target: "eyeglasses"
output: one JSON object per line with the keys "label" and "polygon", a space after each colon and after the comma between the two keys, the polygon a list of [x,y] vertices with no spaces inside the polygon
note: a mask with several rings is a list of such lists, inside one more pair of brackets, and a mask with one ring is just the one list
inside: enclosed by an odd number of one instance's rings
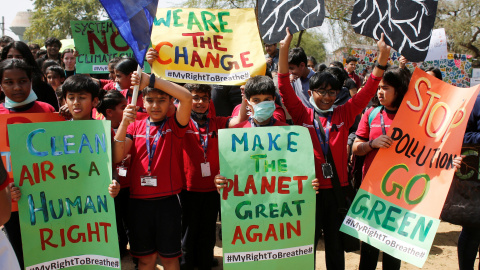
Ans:
{"label": "eyeglasses", "polygon": [[205,96],[203,97],[194,97],[192,98],[195,103],[199,103],[201,101],[205,103],[209,102],[209,97]]}
{"label": "eyeglasses", "polygon": [[337,95],[337,91],[333,90],[321,90],[315,89],[317,90],[313,90],[313,91],[322,96],[324,96],[328,94],[328,96],[332,97],[336,97]]}

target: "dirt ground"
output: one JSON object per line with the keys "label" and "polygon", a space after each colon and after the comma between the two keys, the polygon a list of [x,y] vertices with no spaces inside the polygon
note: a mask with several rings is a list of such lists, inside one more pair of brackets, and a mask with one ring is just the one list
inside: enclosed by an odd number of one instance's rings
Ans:
{"label": "dirt ground", "polygon": [[[433,270],[454,269],[458,269],[457,252],[457,248],[458,237],[461,230],[460,226],[455,225],[445,222],[441,222],[428,258],[422,269]],[[346,265],[345,269],[350,270],[358,269],[359,258],[360,258],[359,252],[354,253],[346,253]],[[322,241],[317,250],[317,269],[326,269],[325,265],[324,248]],[[215,256],[218,260],[220,264],[218,267],[212,269],[218,270],[223,269],[222,262],[222,247],[221,242],[217,238],[217,243],[215,249]],[[122,259],[122,269],[129,270],[134,268],[131,257],[129,256]],[[401,270],[408,270],[421,269],[405,262],[402,262]],[[479,258],[477,257],[475,264],[475,269],[478,269]],[[380,257],[377,269],[381,269],[381,255]],[[159,263],[156,269],[163,269]]]}

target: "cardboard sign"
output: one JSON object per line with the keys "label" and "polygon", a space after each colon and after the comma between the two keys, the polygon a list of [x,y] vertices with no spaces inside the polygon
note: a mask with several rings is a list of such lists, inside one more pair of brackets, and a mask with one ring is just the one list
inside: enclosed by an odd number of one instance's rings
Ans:
{"label": "cardboard sign", "polygon": [[358,238],[397,258],[421,267],[427,258],[440,221],[439,217],[455,171],[452,162],[455,157],[459,155],[467,122],[480,87],[465,89],[452,86],[416,68],[411,80],[409,88],[390,128],[387,133],[394,141],[390,148],[379,150],[365,177],[340,230]]}
{"label": "cardboard sign", "polygon": [[114,202],[107,191],[112,178],[111,163],[111,130],[109,121],[89,120],[91,121],[69,121],[50,123],[39,123],[15,125],[8,125],[10,140],[13,169],[15,185],[21,189],[22,196],[18,204],[24,256],[26,269],[38,269],[54,265],[57,269],[76,266],[80,269],[120,269],[120,264]]}
{"label": "cardboard sign", "polygon": [[448,59],[447,40],[444,28],[439,28],[441,29],[434,29],[432,32],[432,36],[430,40],[430,43],[427,55],[425,59],[425,61],[430,61],[444,59]]}
{"label": "cardboard sign", "polygon": [[323,0],[294,0],[296,1],[288,0],[260,0],[258,3],[259,11],[258,18],[258,22],[262,38],[266,44],[273,44],[283,40],[286,34],[285,28],[289,27],[290,32],[293,34],[302,30],[315,27],[322,25],[325,15],[325,5]]}
{"label": "cardboard sign", "polygon": [[314,269],[315,195],[311,182],[315,177],[314,157],[310,134],[306,128],[295,126],[284,127],[225,129],[219,131],[220,173],[229,180],[221,192],[221,202],[224,269]]}
{"label": "cardboard sign", "polygon": [[[7,128],[7,125],[14,124],[26,123],[47,122],[63,121],[66,120],[57,113],[19,113],[17,114],[0,114],[0,129],[1,133],[0,138],[0,153],[3,163],[8,174],[8,181],[13,182],[12,162],[11,159],[10,144],[8,140],[9,136]],[[18,205],[16,202],[12,202],[12,211],[18,211]]]}
{"label": "cardboard sign", "polygon": [[[71,21],[72,34],[75,44],[75,49],[80,53],[76,60],[76,73],[100,74],[105,73],[109,73],[108,68],[108,64],[111,59],[115,57],[134,57],[133,52],[121,36],[112,21],[108,20],[109,21]],[[150,68],[149,64],[145,62],[144,69],[145,72],[150,73]]]}
{"label": "cardboard sign", "polygon": [[364,0],[357,0],[353,8],[353,13],[351,19],[351,23],[356,33],[370,37],[379,40],[381,36],[381,32],[385,34],[385,42],[396,50],[402,55],[412,62],[417,62],[424,61],[428,51],[432,32],[436,15],[438,1],[434,0],[416,1],[405,1],[399,2],[391,0],[384,1]]}
{"label": "cardboard sign", "polygon": [[152,34],[152,45],[159,53],[159,58],[153,63],[153,70],[156,75],[168,80],[181,83],[191,83],[229,85],[242,85],[251,77],[265,74],[266,63],[253,9],[234,9],[230,10],[208,9],[158,9],[154,22]]}

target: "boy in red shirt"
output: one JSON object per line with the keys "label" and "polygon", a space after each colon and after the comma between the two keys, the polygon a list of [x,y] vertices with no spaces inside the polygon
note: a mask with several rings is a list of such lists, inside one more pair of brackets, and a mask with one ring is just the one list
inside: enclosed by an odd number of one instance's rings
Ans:
{"label": "boy in red shirt", "polygon": [[[331,167],[331,163],[335,163],[336,173],[342,187],[348,186],[347,165],[347,142],[350,128],[354,122],[355,118],[367,105],[376,92],[387,63],[390,51],[390,47],[386,45],[382,37],[377,43],[379,51],[378,64],[373,71],[364,88],[344,104],[335,108],[332,107],[343,83],[330,73],[324,72],[318,73],[312,76],[309,83],[310,87],[309,92],[311,105],[314,109],[305,107],[295,93],[290,83],[288,71],[288,50],[292,37],[287,27],[287,35],[281,43],[278,80],[279,88],[284,104],[296,125],[300,125],[308,128],[311,135],[314,151],[316,177],[319,181],[320,187],[316,201],[316,224],[315,243],[317,243],[321,235],[321,229],[323,229],[325,244],[325,253],[327,269],[345,269],[344,252],[339,229],[343,220],[343,215],[339,213],[336,198],[331,181],[331,175],[324,175],[322,167]],[[329,160],[325,158],[330,150],[334,160]]]}
{"label": "boy in red shirt", "polygon": [[[187,90],[180,86],[144,73],[140,81],[135,71],[132,76],[132,85],[140,84],[143,96],[143,103],[148,115],[147,119],[135,120],[137,107],[131,104],[126,107],[123,118],[114,139],[114,148],[113,163],[121,162],[127,154],[131,154],[130,178],[129,229],[130,251],[132,255],[139,258],[139,269],[154,269],[158,252],[164,269],[179,269],[179,263],[178,258],[181,254],[181,206],[177,195],[182,189],[182,160],[181,144],[189,123],[192,104],[192,94]],[[167,113],[173,102],[173,97],[179,100],[178,108],[172,117],[167,117]]]}
{"label": "boy in red shirt", "polygon": [[247,119],[245,101],[241,105],[239,116],[233,118],[212,116],[210,112],[211,90],[210,85],[190,84],[183,86],[192,93],[192,107],[191,116],[183,142],[184,186],[180,195],[182,206],[182,251],[181,268],[187,270],[197,266],[201,269],[211,269],[216,238],[216,222],[219,209],[219,196],[213,181],[214,176],[219,170],[218,135],[218,130],[234,126]]}

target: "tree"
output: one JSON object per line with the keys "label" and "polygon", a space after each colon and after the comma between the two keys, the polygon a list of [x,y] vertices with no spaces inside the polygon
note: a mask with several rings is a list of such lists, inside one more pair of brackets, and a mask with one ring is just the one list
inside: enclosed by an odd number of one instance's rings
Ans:
{"label": "tree", "polygon": [[435,28],[445,28],[450,51],[451,50],[458,53],[468,53],[473,55],[473,58],[480,59],[480,1],[476,0],[453,0],[449,1],[445,0],[440,2],[437,11],[437,19],[435,23]]}
{"label": "tree", "polygon": [[[304,50],[307,56],[312,56],[316,59],[318,63],[324,62],[326,58],[326,52],[324,44],[325,43],[325,39],[321,34],[317,32],[313,29],[309,29],[304,32],[302,36],[300,45]],[[293,35],[293,37],[290,48],[294,47],[297,43],[300,32],[298,32]]]}
{"label": "tree", "polygon": [[102,6],[98,0],[35,0],[33,13],[31,19],[31,26],[26,29],[24,36],[26,40],[37,43],[42,44],[47,37],[55,37],[59,39],[64,39],[71,36],[71,32],[70,21],[75,20],[99,20],[99,19],[104,11]]}

